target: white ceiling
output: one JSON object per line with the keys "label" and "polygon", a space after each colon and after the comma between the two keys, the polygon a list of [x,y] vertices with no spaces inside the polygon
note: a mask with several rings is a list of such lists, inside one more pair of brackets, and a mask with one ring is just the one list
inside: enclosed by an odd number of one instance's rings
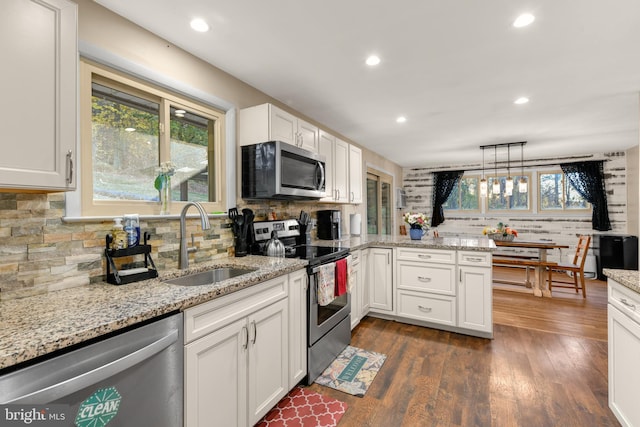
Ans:
{"label": "white ceiling", "polygon": [[[393,2],[374,0],[243,0],[95,0],[102,5],[257,88],[337,132],[403,166],[424,166],[481,161],[480,145],[526,141],[524,159],[623,150],[638,144],[640,75],[640,0],[482,0],[402,0]],[[528,27],[517,29],[510,24],[522,12],[534,13],[536,21]],[[204,18],[212,28],[206,33],[197,33],[188,28],[191,18]],[[381,57],[382,63],[374,69],[363,64],[367,56],[374,53]],[[524,95],[532,101],[519,107],[512,101]],[[401,114],[407,117],[407,123],[399,124],[394,120]]]}

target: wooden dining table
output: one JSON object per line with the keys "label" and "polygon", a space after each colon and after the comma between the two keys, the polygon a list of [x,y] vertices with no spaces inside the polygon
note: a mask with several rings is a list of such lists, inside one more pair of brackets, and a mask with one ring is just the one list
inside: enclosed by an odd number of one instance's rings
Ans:
{"label": "wooden dining table", "polygon": [[535,296],[542,297],[542,296],[551,297],[551,292],[546,281],[546,270],[548,265],[547,256],[547,250],[558,249],[566,249],[570,246],[557,244],[555,242],[543,240],[531,241],[520,240],[508,241],[493,240],[497,247],[502,248],[512,248],[533,249],[537,249],[538,253],[538,257],[531,263],[534,268],[535,275],[533,285],[533,292]]}

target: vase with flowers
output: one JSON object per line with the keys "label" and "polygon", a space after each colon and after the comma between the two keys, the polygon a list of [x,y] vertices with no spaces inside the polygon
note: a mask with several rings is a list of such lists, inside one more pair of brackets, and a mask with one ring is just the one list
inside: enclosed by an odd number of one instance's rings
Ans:
{"label": "vase with flowers", "polygon": [[171,178],[175,173],[175,166],[170,162],[163,162],[157,170],[157,176],[154,182],[154,186],[159,192],[159,198],[161,207],[160,212],[161,215],[166,215],[170,214],[171,192]]}
{"label": "vase with flowers", "polygon": [[422,236],[425,234],[428,229],[429,221],[428,217],[422,213],[416,213],[408,212],[403,215],[403,219],[410,227],[409,233],[412,240],[421,240]]}

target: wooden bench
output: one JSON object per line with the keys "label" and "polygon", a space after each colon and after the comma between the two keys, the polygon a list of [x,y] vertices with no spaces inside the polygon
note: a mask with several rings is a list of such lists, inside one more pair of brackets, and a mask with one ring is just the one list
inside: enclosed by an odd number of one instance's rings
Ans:
{"label": "wooden bench", "polygon": [[[528,288],[532,287],[530,279],[530,268],[546,267],[557,266],[557,263],[553,262],[542,262],[537,257],[521,255],[501,254],[494,254],[492,260],[492,265],[498,266],[525,267],[525,281],[524,285]],[[492,281],[499,283],[522,285],[522,282],[499,279],[495,279]]]}

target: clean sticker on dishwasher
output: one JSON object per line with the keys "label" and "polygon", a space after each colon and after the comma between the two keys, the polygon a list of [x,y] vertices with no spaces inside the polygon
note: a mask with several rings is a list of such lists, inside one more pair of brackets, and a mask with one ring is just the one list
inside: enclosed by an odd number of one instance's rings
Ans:
{"label": "clean sticker on dishwasher", "polygon": [[75,419],[75,425],[78,427],[101,427],[105,426],[117,415],[121,401],[121,396],[114,386],[109,388],[101,389],[97,391],[80,404],[77,415]]}

